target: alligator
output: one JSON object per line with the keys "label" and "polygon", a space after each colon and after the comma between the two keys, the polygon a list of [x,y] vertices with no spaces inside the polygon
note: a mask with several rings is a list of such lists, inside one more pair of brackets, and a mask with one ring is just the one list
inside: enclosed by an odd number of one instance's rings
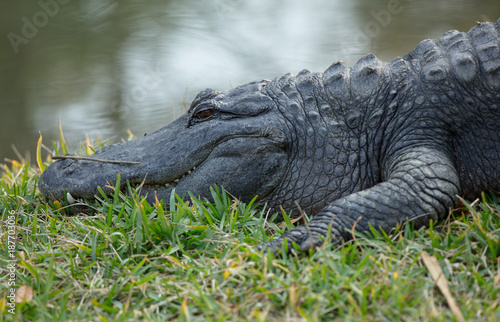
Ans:
{"label": "alligator", "polygon": [[210,187],[217,184],[242,201],[248,201],[257,196],[262,204],[277,212],[283,209],[296,217],[303,211],[313,219],[264,244],[261,248],[277,251],[285,243],[303,251],[316,248],[326,242],[337,245],[352,238],[354,231],[369,233],[372,228],[390,232],[401,224],[410,223],[415,229],[446,218],[461,198],[472,201],[485,191],[500,192],[500,19],[493,23],[479,23],[467,32],[449,31],[439,39],[422,41],[412,52],[385,63],[369,53],[350,68],[340,60],[321,73],[303,70],[296,75],[288,74],[274,79],[251,82],[223,92],[207,89],[198,94],[185,114],[165,127],[140,138],[107,146],[90,156],[93,160],[68,156],[51,164],[39,178],[39,190],[49,200],[93,199],[99,188],[111,195],[118,173],[123,186],[127,181],[133,186],[142,186],[141,192],[151,204],[163,199],[167,202],[174,188],[177,194],[210,198]]}

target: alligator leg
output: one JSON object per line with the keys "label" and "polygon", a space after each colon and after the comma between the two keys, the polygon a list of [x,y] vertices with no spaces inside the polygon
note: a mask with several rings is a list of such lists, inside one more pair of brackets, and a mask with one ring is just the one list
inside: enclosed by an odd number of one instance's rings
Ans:
{"label": "alligator leg", "polygon": [[280,237],[259,247],[276,253],[282,246],[284,239],[287,239],[288,249],[292,249],[292,242],[296,243],[302,251],[320,246],[327,235],[331,236],[330,242],[335,245],[352,238],[352,231],[353,227],[358,231],[369,231],[369,225],[387,232],[392,230],[399,224],[412,221],[416,229],[432,220],[445,217],[451,208],[455,207],[460,187],[458,174],[449,156],[439,149],[422,146],[403,151],[387,162],[384,181],[368,189],[354,193],[333,202],[316,215],[309,223],[286,232]]}

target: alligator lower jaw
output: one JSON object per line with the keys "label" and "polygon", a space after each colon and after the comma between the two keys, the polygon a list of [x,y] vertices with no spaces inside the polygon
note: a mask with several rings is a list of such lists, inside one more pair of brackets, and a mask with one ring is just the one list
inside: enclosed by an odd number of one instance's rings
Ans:
{"label": "alligator lower jaw", "polygon": [[[130,185],[134,188],[142,195],[146,195],[153,194],[147,199],[156,201],[156,193],[157,194],[163,196],[169,194],[176,187],[179,182],[192,173],[192,171],[196,170],[196,167],[193,168],[181,176],[181,177],[165,183],[157,184],[151,184],[146,182],[142,182]],[[84,200],[80,198],[76,198],[72,196],[68,191],[66,194],[66,198],[69,205],[79,204],[83,204]],[[149,199],[154,197],[155,199]]]}

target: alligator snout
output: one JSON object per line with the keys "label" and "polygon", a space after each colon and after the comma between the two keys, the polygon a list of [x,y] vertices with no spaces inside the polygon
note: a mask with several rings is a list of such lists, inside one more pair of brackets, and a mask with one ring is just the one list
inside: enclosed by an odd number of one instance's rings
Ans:
{"label": "alligator snout", "polygon": [[53,200],[63,200],[65,193],[66,188],[70,188],[65,185],[66,178],[74,173],[76,165],[78,161],[69,159],[65,160],[61,160],[55,162],[43,172],[40,178],[38,186],[43,195]]}
{"label": "alligator snout", "polygon": [[64,155],[62,160],[57,160],[43,172],[40,178],[38,186],[43,195],[50,200],[66,200],[70,201],[75,198],[87,199],[92,200],[96,194],[99,194],[98,186],[106,193],[112,192],[112,187],[115,185],[117,176],[121,172],[125,174],[134,173],[130,169],[140,162],[122,162],[96,159],[71,155]]}

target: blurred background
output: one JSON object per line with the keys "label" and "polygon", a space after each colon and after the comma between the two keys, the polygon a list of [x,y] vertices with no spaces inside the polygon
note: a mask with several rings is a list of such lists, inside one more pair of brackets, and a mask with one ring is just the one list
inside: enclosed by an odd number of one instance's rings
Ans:
{"label": "blurred background", "polygon": [[58,118],[62,123],[64,133],[74,148],[87,135],[92,139],[98,137],[115,141],[126,138],[128,128],[137,136],[159,129],[181,115],[199,90],[209,87],[222,91],[253,80],[274,78],[288,72],[297,73],[304,68],[321,72],[336,60],[343,60],[350,65],[370,51],[385,61],[404,55],[425,38],[437,38],[450,29],[467,31],[479,21],[495,21],[500,15],[500,2],[496,0],[311,0],[307,1],[295,0],[200,0],[196,1],[118,0],[18,0],[1,2],[0,11],[0,163],[6,158],[17,159],[13,146],[25,157],[34,162],[36,142],[41,131],[45,146],[57,139]]}

